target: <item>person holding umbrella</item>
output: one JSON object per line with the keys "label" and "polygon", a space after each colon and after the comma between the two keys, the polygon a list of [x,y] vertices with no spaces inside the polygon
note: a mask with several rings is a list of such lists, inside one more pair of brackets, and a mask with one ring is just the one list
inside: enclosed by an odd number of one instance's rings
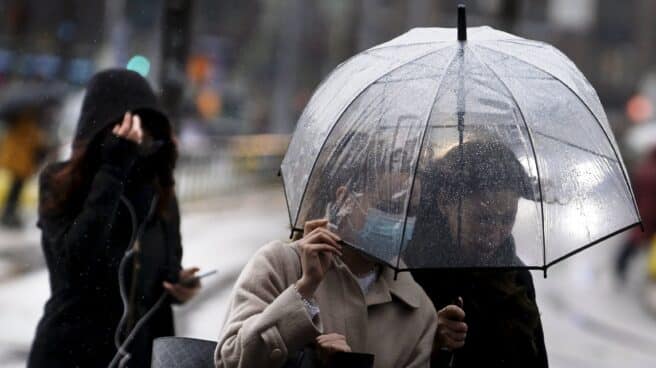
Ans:
{"label": "person holding umbrella", "polygon": [[[407,273],[396,276],[394,271],[380,262],[343,245],[342,238],[335,234],[335,230],[358,232],[364,240],[367,228],[372,228],[372,218],[361,211],[368,204],[382,206],[380,192],[362,192],[364,176],[355,166],[343,165],[307,195],[312,204],[307,216],[316,220],[305,221],[304,231],[290,245],[277,241],[264,246],[244,268],[234,288],[222,334],[215,355],[216,367],[284,367],[321,366],[322,362],[334,367],[426,367],[429,363],[437,315],[428,297]],[[400,175],[390,175],[380,179],[381,187],[396,187]],[[355,134],[351,139],[359,140],[363,150],[371,151],[366,138]],[[318,360],[309,357],[318,354]]]}
{"label": "person holding umbrella", "polygon": [[[493,267],[519,267],[524,265],[516,253],[512,232],[520,198],[532,198],[531,181],[512,151],[497,141],[472,140],[452,149],[441,158],[433,162],[428,172],[424,174],[415,239],[421,239],[421,244],[411,244],[415,249],[412,254],[451,259],[452,267],[461,269],[413,270],[412,275],[428,294],[437,309],[438,325],[432,362],[433,367],[445,366],[453,359],[456,367],[516,367],[548,367],[543,334],[532,278],[528,270],[500,270]],[[424,207],[439,207],[438,215],[426,216],[430,211]],[[489,269],[472,270],[466,267],[472,263]],[[408,258],[409,263],[420,261]]]}
{"label": "person holding umbrella", "polygon": [[88,84],[73,144],[73,152],[69,161],[48,165],[41,174],[38,225],[42,231],[42,245],[50,275],[51,296],[45,306],[29,356],[28,367],[96,367],[119,366],[149,367],[153,338],[174,334],[171,304],[189,301],[199,289],[199,283],[181,283],[194,275],[196,268],[181,269],[182,247],[180,233],[180,215],[174,191],[173,171],[177,153],[170,123],[158,106],[156,97],[145,79],[135,72],[121,69],[110,69],[97,73]]}

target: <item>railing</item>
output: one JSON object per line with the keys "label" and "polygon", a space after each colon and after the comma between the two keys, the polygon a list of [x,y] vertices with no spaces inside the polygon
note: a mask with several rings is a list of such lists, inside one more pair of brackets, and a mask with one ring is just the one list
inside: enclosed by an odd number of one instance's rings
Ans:
{"label": "railing", "polygon": [[277,173],[281,161],[290,139],[289,135],[246,135],[226,137],[222,136],[204,138],[201,144],[190,146],[180,145],[180,157],[176,171],[176,184],[178,197],[181,201],[194,200],[227,193],[243,191],[255,185],[267,183],[274,183],[278,181]]}

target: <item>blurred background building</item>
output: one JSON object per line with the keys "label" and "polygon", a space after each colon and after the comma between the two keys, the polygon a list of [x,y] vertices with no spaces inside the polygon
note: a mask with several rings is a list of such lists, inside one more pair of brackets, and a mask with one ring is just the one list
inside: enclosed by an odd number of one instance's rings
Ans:
{"label": "blurred background building", "polygon": [[[0,84],[16,81],[63,81],[74,87],[83,85],[92,73],[104,67],[131,65],[145,72],[151,81],[160,87],[171,71],[164,66],[171,58],[180,60],[184,72],[183,111],[195,117],[217,134],[288,133],[293,130],[296,119],[318,82],[341,61],[358,52],[417,26],[455,26],[455,2],[428,0],[332,0],[292,0],[283,2],[270,0],[215,1],[203,0],[80,1],[1,0],[0,5]],[[585,73],[597,90],[619,132],[628,124],[623,108],[649,73],[655,57],[653,16],[656,12],[656,3],[648,0],[628,0],[620,2],[609,0],[466,0],[470,25],[489,25],[530,38],[554,44],[572,59]],[[187,46],[176,50],[180,56],[170,53],[172,35],[178,35]]]}
{"label": "blurred background building", "polygon": [[[153,83],[174,120],[180,141],[181,156],[178,168],[178,192],[192,219],[182,226],[190,233],[221,218],[227,228],[267,223],[267,236],[285,236],[286,215],[276,173],[298,117],[319,83],[334,67],[356,53],[419,26],[455,27],[457,2],[468,5],[468,26],[489,25],[524,37],[551,43],[571,58],[596,88],[630,168],[656,145],[654,106],[656,102],[656,25],[656,0],[309,0],[56,0],[0,0],[0,146],[19,131],[30,131],[31,152],[26,154],[34,167],[23,179],[17,202],[22,218],[0,229],[0,300],[25,286],[35,286],[37,274],[45,281],[37,230],[34,225],[36,194],[35,174],[46,161],[66,158],[86,82],[94,72],[107,67],[125,67],[138,71]],[[9,347],[0,358],[20,365],[36,322],[28,316],[24,325],[14,313],[16,306],[8,303],[0,309],[15,325],[17,340],[0,341]],[[197,260],[227,256],[217,250],[227,241],[221,234],[207,233],[196,251]],[[588,366],[570,357],[566,347],[558,347],[557,337],[570,330],[545,327],[559,366]],[[0,161],[0,204],[12,197],[15,174]],[[17,100],[32,111],[32,125],[12,123],[12,114],[2,113],[16,108]],[[637,354],[656,363],[656,358],[640,345],[638,352],[622,347],[599,354],[609,362],[608,354]],[[590,274],[562,274],[566,284],[571,276],[584,278],[583,295],[605,295],[589,283]],[[221,214],[228,206],[239,207],[247,219],[235,224]],[[583,338],[589,351],[600,352],[610,343],[596,336]],[[224,295],[235,275],[231,274],[213,284],[217,295]],[[189,333],[206,327],[188,316],[182,330]],[[245,256],[267,239],[251,238],[244,240]],[[545,323],[556,322],[560,309],[547,307]],[[605,273],[610,273],[612,266],[603,252],[600,257]],[[631,342],[656,330],[654,326],[642,335],[621,335]],[[246,257],[233,260],[238,272]],[[590,322],[575,314],[575,324]],[[276,207],[270,218],[261,213]],[[41,284],[34,294],[48,292]],[[614,318],[611,310],[599,318]],[[39,300],[30,302],[40,312]],[[564,296],[556,293],[556,306]],[[241,241],[232,233],[229,241]],[[220,300],[206,305],[215,307]]]}

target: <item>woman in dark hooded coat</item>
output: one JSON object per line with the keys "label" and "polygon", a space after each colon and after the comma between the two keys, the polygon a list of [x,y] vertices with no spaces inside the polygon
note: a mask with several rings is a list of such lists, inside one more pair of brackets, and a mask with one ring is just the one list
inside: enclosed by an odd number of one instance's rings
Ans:
{"label": "woman in dark hooded coat", "polygon": [[[116,340],[122,343],[138,321],[163,295],[161,304],[135,336],[127,351],[131,356],[128,364],[132,367],[149,367],[153,338],[174,334],[171,302],[185,302],[194,295],[200,285],[182,286],[179,281],[193,276],[197,269],[181,269],[182,255],[179,212],[175,195],[173,173],[177,152],[169,122],[158,106],[155,95],[145,79],[133,71],[111,69],[96,74],[89,83],[77,127],[70,160],[46,167],[40,176],[39,225],[42,231],[42,245],[50,275],[51,295],[45,306],[30,353],[28,367],[107,367],[117,352]],[[119,279],[123,285],[126,304],[125,310],[119,287]],[[119,277],[119,267],[125,255],[122,272]]]}
{"label": "woman in dark hooded coat", "polygon": [[[529,177],[511,150],[497,141],[469,141],[452,149],[442,158],[434,162],[421,183],[421,202],[413,241],[414,255],[441,257],[452,269],[412,271],[412,275],[428,294],[438,311],[438,322],[431,367],[497,367],[548,367],[542,327],[536,301],[532,277],[516,253],[512,231],[520,197],[534,199],[533,190]],[[438,216],[421,218],[421,214],[437,212]],[[487,268],[478,270],[466,267],[473,264]],[[418,264],[421,260],[406,258],[407,263]],[[436,206],[440,211],[432,211],[427,208]]]}

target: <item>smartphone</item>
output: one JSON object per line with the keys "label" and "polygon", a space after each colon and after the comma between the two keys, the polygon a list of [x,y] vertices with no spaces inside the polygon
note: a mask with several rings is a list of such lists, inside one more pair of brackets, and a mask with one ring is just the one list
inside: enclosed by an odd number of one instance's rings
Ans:
{"label": "smartphone", "polygon": [[185,287],[193,287],[197,285],[201,279],[214,274],[217,273],[217,269],[213,269],[204,273],[199,274],[193,277],[186,279],[180,281],[179,284]]}

